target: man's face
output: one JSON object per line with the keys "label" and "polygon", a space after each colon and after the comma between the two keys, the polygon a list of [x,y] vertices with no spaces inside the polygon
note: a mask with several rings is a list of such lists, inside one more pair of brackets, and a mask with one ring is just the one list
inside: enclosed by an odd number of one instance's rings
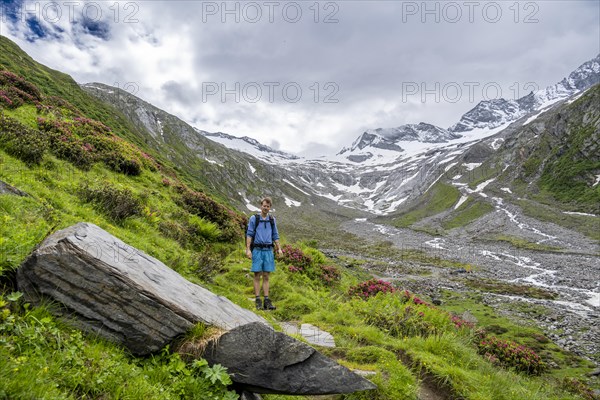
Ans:
{"label": "man's face", "polygon": [[269,213],[271,206],[270,204],[265,201],[261,205],[261,211],[263,215],[267,215]]}

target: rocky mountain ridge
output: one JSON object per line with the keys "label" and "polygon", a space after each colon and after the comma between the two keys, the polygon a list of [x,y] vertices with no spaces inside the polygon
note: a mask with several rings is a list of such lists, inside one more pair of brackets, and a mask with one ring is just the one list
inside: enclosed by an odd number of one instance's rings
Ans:
{"label": "rocky mountain ridge", "polygon": [[297,208],[312,209],[316,207],[346,213],[368,213],[382,216],[395,214],[409,209],[444,176],[455,175],[486,175],[476,168],[493,154],[512,133],[533,122],[542,115],[554,112],[582,94],[589,85],[600,80],[600,55],[571,72],[567,78],[543,91],[529,94],[517,100],[500,99],[481,103],[464,115],[459,122],[448,130],[424,122],[387,129],[380,128],[366,131],[349,146],[334,156],[305,159],[277,151],[248,138],[240,138],[224,133],[210,133],[200,130],[122,90],[98,84],[84,85],[84,89],[94,95],[112,103],[135,121],[135,125],[146,128],[155,143],[155,147],[191,173],[200,169],[208,172],[202,176],[208,186],[237,207],[252,212],[256,211],[256,201],[265,193],[271,194],[283,210],[292,211]]}
{"label": "rocky mountain ridge", "polygon": [[459,133],[479,128],[485,128],[492,129],[516,120],[537,110],[539,111],[557,101],[568,98],[600,82],[600,53],[595,58],[584,63],[559,82],[544,89],[532,92],[516,100],[497,99],[482,101],[475,107],[462,116],[459,122],[448,129],[452,132]]}
{"label": "rocky mountain ridge", "polygon": [[[588,88],[600,81],[600,55],[579,67],[557,84],[514,100],[499,99],[481,102],[461,117],[460,121],[447,129],[425,123],[404,125],[396,128],[368,130],[362,134],[349,146],[344,148],[335,156],[292,160],[261,154],[261,160],[287,171],[289,181],[299,177],[295,183],[303,192],[333,200],[340,205],[382,215],[394,213],[429,189],[433,183],[443,175],[467,163],[466,168],[481,162],[491,151],[495,151],[504,139],[500,133],[513,124],[509,132],[527,124],[543,113],[553,110],[579,96]],[[470,152],[465,161],[460,159],[473,145],[475,150]],[[490,137],[489,146],[475,146]],[[232,144],[230,139],[221,143],[228,147]],[[484,151],[478,156],[474,155],[475,151]]]}

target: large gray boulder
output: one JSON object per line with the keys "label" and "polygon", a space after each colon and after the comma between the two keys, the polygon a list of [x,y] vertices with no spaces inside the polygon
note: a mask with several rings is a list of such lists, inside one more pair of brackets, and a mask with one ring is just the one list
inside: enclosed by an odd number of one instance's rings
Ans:
{"label": "large gray boulder", "polygon": [[260,323],[251,323],[234,329],[224,334],[206,346],[203,356],[210,364],[220,364],[227,367],[233,381],[245,390],[256,393],[272,393],[306,395],[315,395],[345,393],[374,389],[377,387],[373,383],[326,357],[311,347],[283,333],[275,331]]}
{"label": "large gray boulder", "polygon": [[158,260],[128,245],[95,225],[88,223],[80,223],[50,235],[30,256],[17,271],[17,280],[19,288],[29,301],[36,302],[41,294],[62,303],[66,307],[65,312],[78,327],[122,344],[135,354],[142,355],[157,351],[185,332],[196,323],[201,322],[227,330],[252,322],[267,324],[264,319],[224,298],[190,282]]}

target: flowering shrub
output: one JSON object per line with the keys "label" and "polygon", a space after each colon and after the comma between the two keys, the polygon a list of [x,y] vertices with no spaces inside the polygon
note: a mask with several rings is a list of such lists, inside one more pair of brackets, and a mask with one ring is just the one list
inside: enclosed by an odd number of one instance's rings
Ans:
{"label": "flowering shrub", "polygon": [[42,159],[44,154],[48,147],[48,140],[39,132],[23,125],[16,120],[0,113],[0,148],[4,149],[9,154],[17,158],[30,165],[39,164]]}
{"label": "flowering shrub", "polygon": [[71,121],[51,118],[37,117],[38,128],[48,136],[52,152],[58,157],[66,160],[83,169],[89,169],[93,163],[100,161],[116,172],[134,176],[139,175],[143,166],[155,171],[155,164],[153,159],[133,145],[112,134],[110,128],[100,122],[84,117],[76,117]]}
{"label": "flowering shrub", "polygon": [[312,262],[312,258],[308,255],[304,254],[301,249],[292,246],[287,244],[282,247],[283,256],[282,257],[282,261],[297,267],[302,268],[306,270],[310,266]]}
{"label": "flowering shrub", "polygon": [[341,275],[338,269],[335,265],[319,265],[319,272],[320,270],[319,278],[325,285],[329,286],[340,280]]}
{"label": "flowering shrub", "polygon": [[221,232],[219,240],[233,243],[243,237],[243,232],[247,223],[242,216],[228,209],[215,201],[204,193],[194,191],[183,185],[180,185],[175,187],[180,194],[180,198],[176,199],[177,204],[181,206],[189,212],[216,224]]}
{"label": "flowering shrub", "polygon": [[41,94],[38,88],[34,85],[26,81],[19,76],[11,72],[4,70],[0,71],[0,107],[13,108],[17,108],[26,103],[35,103],[42,100]]}
{"label": "flowering shrub", "polygon": [[16,108],[22,105],[22,101],[18,101],[21,99],[14,99],[8,91],[4,90],[0,90],[0,106],[3,106],[7,108]]}
{"label": "flowering shrub", "polygon": [[518,371],[524,372],[529,374],[538,375],[546,369],[545,364],[537,354],[531,349],[515,342],[494,337],[489,337],[480,331],[477,345],[479,353],[492,362],[509,368],[513,368]]}
{"label": "flowering shrub", "polygon": [[341,279],[341,274],[337,266],[333,265],[325,265],[320,262],[325,259],[324,256],[318,257],[321,253],[315,252],[316,259],[305,253],[299,248],[287,244],[282,247],[282,261],[288,264],[288,271],[295,273],[301,273],[309,277],[311,280],[319,282],[329,287]]}
{"label": "flowering shrub", "polygon": [[82,117],[81,111],[67,101],[59,97],[55,96],[48,96],[43,98],[43,103],[37,103],[36,106],[38,115],[45,116],[50,116],[56,118],[71,118]]}
{"label": "flowering shrub", "polygon": [[293,273],[299,273],[303,272],[304,269],[301,267],[297,267],[293,265],[288,265],[288,270]]}
{"label": "flowering shrub", "polygon": [[419,305],[424,305],[431,308],[435,308],[431,304],[423,300],[416,296],[413,296],[412,300],[414,304]]}
{"label": "flowering shrub", "polygon": [[401,338],[406,337],[422,336],[425,337],[436,334],[445,329],[447,324],[440,324],[439,321],[443,321],[443,316],[440,310],[430,313],[425,313],[422,306],[417,306],[411,303],[404,302],[401,297],[393,294],[385,296],[378,296],[366,302],[360,302],[355,306],[368,324],[372,325],[386,332],[392,336]]}
{"label": "flowering shrub", "polygon": [[392,293],[396,290],[390,283],[382,280],[372,279],[361,283],[355,286],[350,287],[349,292],[349,296],[357,296],[365,300],[381,292],[384,293]]}
{"label": "flowering shrub", "polygon": [[108,183],[105,183],[97,187],[92,187],[85,185],[80,185],[79,196],[85,201],[95,204],[103,213],[116,222],[120,222],[133,215],[141,215],[143,211],[142,202],[128,189],[120,189]]}
{"label": "flowering shrub", "polygon": [[465,328],[472,329],[474,328],[474,324],[471,322],[466,321],[460,317],[459,317],[455,315],[450,315],[450,318],[454,325],[457,329]]}
{"label": "flowering shrub", "polygon": [[575,394],[580,396],[586,400],[597,400],[598,398],[590,388],[584,383],[578,379],[565,377],[562,382],[562,386],[568,391]]}

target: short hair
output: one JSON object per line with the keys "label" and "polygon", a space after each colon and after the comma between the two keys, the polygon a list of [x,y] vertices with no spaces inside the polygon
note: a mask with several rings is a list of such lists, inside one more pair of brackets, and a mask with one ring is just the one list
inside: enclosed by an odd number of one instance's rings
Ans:
{"label": "short hair", "polygon": [[265,202],[267,202],[269,206],[272,206],[272,199],[269,197],[265,197],[261,200],[260,204],[262,205]]}

